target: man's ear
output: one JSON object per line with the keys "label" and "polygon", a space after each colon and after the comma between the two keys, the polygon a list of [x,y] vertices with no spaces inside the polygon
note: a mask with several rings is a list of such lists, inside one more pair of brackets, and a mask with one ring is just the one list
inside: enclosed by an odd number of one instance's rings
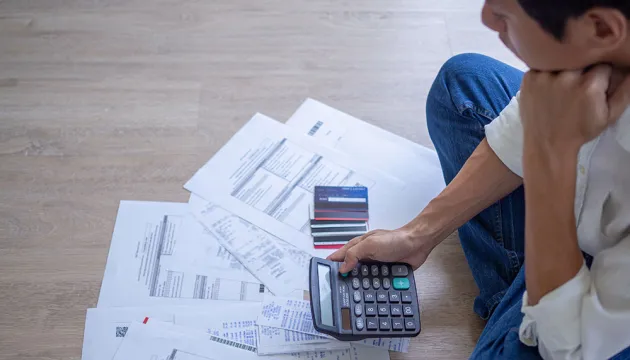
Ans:
{"label": "man's ear", "polygon": [[628,33],[628,20],[622,12],[616,9],[596,7],[586,12],[582,17],[577,20],[585,27],[582,34],[587,43],[585,45],[593,49],[598,49],[601,51],[613,51],[626,44]]}

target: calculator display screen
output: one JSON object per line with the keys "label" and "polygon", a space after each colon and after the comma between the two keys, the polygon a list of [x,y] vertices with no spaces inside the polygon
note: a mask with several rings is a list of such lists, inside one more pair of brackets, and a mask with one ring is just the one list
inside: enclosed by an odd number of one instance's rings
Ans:
{"label": "calculator display screen", "polygon": [[334,326],[333,319],[332,294],[330,270],[329,266],[318,264],[318,276],[320,301],[321,320],[322,324],[329,326]]}

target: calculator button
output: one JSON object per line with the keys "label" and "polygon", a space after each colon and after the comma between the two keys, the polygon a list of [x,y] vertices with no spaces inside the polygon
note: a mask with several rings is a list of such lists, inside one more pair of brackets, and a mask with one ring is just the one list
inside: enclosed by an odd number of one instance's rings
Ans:
{"label": "calculator button", "polygon": [[395,276],[407,276],[408,274],[408,270],[407,266],[403,265],[393,265],[392,268],[392,275]]}
{"label": "calculator button", "polygon": [[361,302],[361,293],[358,291],[354,291],[353,294],[353,299],[355,303],[357,303]]}
{"label": "calculator button", "polygon": [[352,273],[351,271],[352,276],[358,276],[359,272],[359,269],[358,264],[356,267],[352,269]]}
{"label": "calculator button", "polygon": [[392,325],[392,329],[396,331],[397,330],[403,330],[403,319],[392,319],[391,321]]}
{"label": "calculator button", "polygon": [[363,313],[363,306],[360,304],[356,304],[355,307],[355,315],[357,316],[361,316]]}
{"label": "calculator button", "polygon": [[370,284],[371,286],[369,279],[367,278],[363,278],[362,283],[363,289],[367,290],[370,289]]}
{"label": "calculator button", "polygon": [[341,276],[345,278],[350,274],[348,273],[342,273]]}
{"label": "calculator button", "polygon": [[382,283],[382,288],[388,290],[391,286],[391,282],[389,278],[383,278]]}
{"label": "calculator button", "polygon": [[391,306],[390,309],[391,316],[397,317],[402,315],[402,309],[401,305],[389,305]]}
{"label": "calculator button", "polygon": [[390,320],[388,319],[380,319],[379,322],[379,329],[382,330],[386,330],[386,331],[390,330]]}
{"label": "calculator button", "polygon": [[412,316],[414,315],[413,312],[412,306],[408,305],[404,305],[406,306],[403,306],[403,313],[405,317]]}
{"label": "calculator button", "polygon": [[352,286],[355,290],[360,288],[360,280],[356,277],[352,279]]}
{"label": "calculator button", "polygon": [[405,329],[408,330],[414,330],[416,329],[415,325],[415,321],[412,320],[412,319],[409,319],[405,320]]}
{"label": "calculator button", "polygon": [[381,268],[381,272],[382,276],[389,276],[389,267],[386,265],[382,265]]}
{"label": "calculator button", "polygon": [[411,292],[407,291],[403,291],[405,292],[402,292],[402,302],[405,303],[412,303],[412,296]]}
{"label": "calculator button", "polygon": [[393,281],[393,288],[397,290],[408,290],[410,287],[410,283],[408,278],[394,278]]}
{"label": "calculator button", "polygon": [[366,291],[362,294],[364,294],[364,301],[367,303],[371,303],[375,302],[375,295],[374,291]]}
{"label": "calculator button", "polygon": [[357,330],[360,331],[364,329],[364,322],[363,318],[359,318],[361,317],[357,318],[356,319],[355,325]]}
{"label": "calculator button", "polygon": [[379,274],[379,267],[376,265],[372,265],[371,268],[371,274],[374,278],[374,276],[378,276]]}
{"label": "calculator button", "polygon": [[365,305],[365,315],[368,316],[376,316],[377,312],[376,307],[376,305]]}
{"label": "calculator button", "polygon": [[389,305],[378,305],[378,315],[381,316],[388,316],[389,314]]}
{"label": "calculator button", "polygon": [[372,318],[366,320],[367,326],[367,330],[377,330],[378,328],[378,320],[374,318]]}
{"label": "calculator button", "polygon": [[378,291],[377,294],[377,302],[380,303],[387,303],[388,297],[388,295],[386,291]]}
{"label": "calculator button", "polygon": [[362,276],[368,276],[369,274],[369,270],[367,265],[362,265],[361,268],[361,272]]}
{"label": "calculator button", "polygon": [[396,291],[393,291],[389,292],[389,299],[390,303],[396,303],[400,302],[400,293]]}
{"label": "calculator button", "polygon": [[379,289],[381,284],[379,278],[373,278],[372,281],[372,285],[374,289]]}

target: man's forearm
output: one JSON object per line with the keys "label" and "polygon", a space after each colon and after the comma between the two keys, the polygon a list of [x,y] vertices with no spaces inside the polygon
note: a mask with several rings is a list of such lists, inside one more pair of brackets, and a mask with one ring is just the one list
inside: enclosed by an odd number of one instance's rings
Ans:
{"label": "man's forearm", "polygon": [[577,149],[567,150],[542,149],[536,144],[526,145],[524,159],[524,175],[526,207],[526,281],[529,305],[536,305],[542,297],[572,279],[579,271],[583,263],[583,258],[577,241],[576,222],[574,210],[574,204],[576,184]]}
{"label": "man's forearm", "polygon": [[408,225],[419,238],[435,240],[433,246],[438,244],[454,231],[485,209],[512,192],[522,184],[522,178],[512,172],[497,156],[484,139],[474,152],[458,174],[442,193],[438,196]]}

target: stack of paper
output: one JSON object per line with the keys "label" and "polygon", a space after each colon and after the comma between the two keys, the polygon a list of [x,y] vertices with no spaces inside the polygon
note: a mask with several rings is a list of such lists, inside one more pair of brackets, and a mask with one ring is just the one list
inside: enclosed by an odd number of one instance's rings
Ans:
{"label": "stack of paper", "polygon": [[409,339],[371,339],[358,342],[340,342],[313,329],[308,292],[308,265],[312,256],[327,256],[331,250],[315,250],[309,231],[314,186],[367,186],[370,192],[370,223],[372,228],[397,228],[412,219],[444,186],[436,153],[318,102],[308,99],[285,125],[260,114],[256,115],[184,185],[192,194],[188,203],[121,201],[97,307],[87,311],[83,351],[83,360],[158,359],[170,360],[212,359],[389,359],[389,351],[407,352]]}

